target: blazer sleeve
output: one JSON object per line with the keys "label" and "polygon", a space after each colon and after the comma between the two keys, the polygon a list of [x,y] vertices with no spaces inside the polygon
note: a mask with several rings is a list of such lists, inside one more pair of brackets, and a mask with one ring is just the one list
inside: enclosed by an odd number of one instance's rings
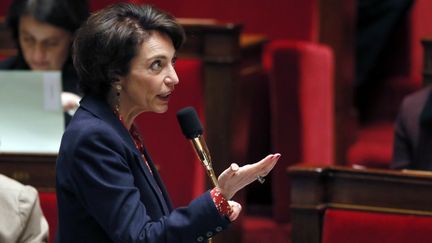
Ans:
{"label": "blazer sleeve", "polygon": [[137,160],[129,147],[124,143],[119,135],[107,126],[100,125],[88,126],[80,131],[86,131],[73,137],[78,141],[71,147],[73,164],[70,169],[73,180],[73,186],[77,191],[77,195],[82,204],[114,242],[144,242],[148,243],[159,242],[183,242],[187,243],[201,241],[212,236],[228,226],[229,220],[219,214],[208,191],[191,202],[188,206],[174,210],[168,215],[155,220],[149,217],[148,212],[152,208],[146,208],[140,199],[142,197],[154,197],[154,195],[140,195],[138,188],[134,183],[134,176],[128,163],[134,163],[130,160]]}

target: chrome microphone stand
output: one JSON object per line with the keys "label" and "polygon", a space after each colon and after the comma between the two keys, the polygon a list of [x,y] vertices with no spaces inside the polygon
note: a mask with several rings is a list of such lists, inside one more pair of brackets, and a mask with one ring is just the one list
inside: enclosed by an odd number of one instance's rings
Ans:
{"label": "chrome microphone stand", "polygon": [[[195,138],[190,140],[195,150],[198,157],[202,163],[206,170],[207,174],[211,181],[213,186],[215,187],[219,187],[217,178],[213,169],[212,164],[211,157],[208,149],[202,135],[199,135],[199,136]],[[213,243],[212,238],[208,238],[208,243]]]}

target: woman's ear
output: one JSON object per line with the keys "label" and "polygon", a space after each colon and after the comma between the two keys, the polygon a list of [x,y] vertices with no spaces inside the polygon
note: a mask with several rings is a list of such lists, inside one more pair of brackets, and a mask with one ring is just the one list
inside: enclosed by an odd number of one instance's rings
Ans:
{"label": "woman's ear", "polygon": [[123,85],[125,82],[125,77],[121,75],[120,75],[118,70],[109,70],[107,75],[110,80],[112,81],[111,84],[113,86],[117,84]]}
{"label": "woman's ear", "polygon": [[118,81],[116,81],[111,84],[112,88],[115,92],[120,92],[122,89],[122,83],[119,79]]}

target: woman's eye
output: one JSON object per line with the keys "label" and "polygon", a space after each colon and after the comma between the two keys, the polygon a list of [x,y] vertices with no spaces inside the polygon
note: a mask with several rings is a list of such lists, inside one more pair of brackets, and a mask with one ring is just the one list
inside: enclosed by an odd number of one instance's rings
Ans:
{"label": "woman's eye", "polygon": [[174,57],[171,62],[172,66],[175,67],[177,61],[177,57]]}
{"label": "woman's eye", "polygon": [[44,43],[44,46],[48,48],[51,47],[55,47],[60,43],[57,41],[48,41]]}
{"label": "woman's eye", "polygon": [[34,39],[30,37],[23,37],[22,39],[25,44],[33,44],[34,43]]}
{"label": "woman's eye", "polygon": [[154,61],[151,65],[151,69],[157,71],[161,69],[162,68],[162,64],[160,60],[158,60]]}

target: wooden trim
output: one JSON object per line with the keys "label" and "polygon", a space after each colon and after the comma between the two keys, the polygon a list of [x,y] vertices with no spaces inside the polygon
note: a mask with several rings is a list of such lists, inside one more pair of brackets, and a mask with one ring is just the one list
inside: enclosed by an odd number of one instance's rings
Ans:
{"label": "wooden trim", "polygon": [[[420,171],[400,171],[376,169],[356,169],[340,166],[319,167],[309,166],[295,166],[288,169],[288,174],[292,180],[292,201],[290,206],[293,216],[293,243],[317,243],[321,242],[322,227],[325,210],[329,208],[384,213],[432,216],[432,193],[432,173]],[[306,224],[312,227],[301,227]]]}

